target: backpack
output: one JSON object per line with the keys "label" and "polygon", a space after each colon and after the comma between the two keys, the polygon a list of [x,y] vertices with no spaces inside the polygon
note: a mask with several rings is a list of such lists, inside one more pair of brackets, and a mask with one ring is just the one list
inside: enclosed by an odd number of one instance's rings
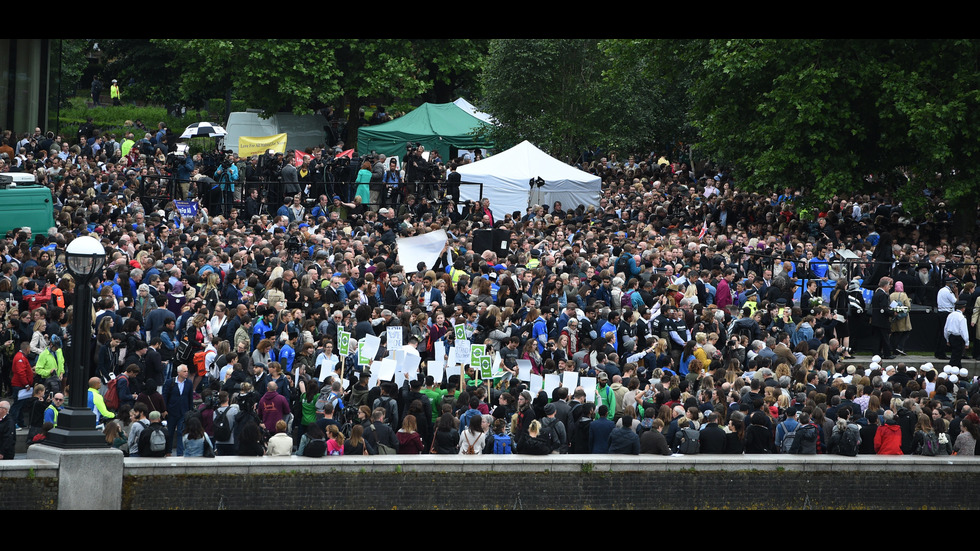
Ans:
{"label": "backpack", "polygon": [[466,448],[463,453],[465,454],[472,455],[476,454],[477,452],[474,446],[479,440],[478,436],[475,442],[470,442],[466,431],[463,432],[463,438],[466,442]]}
{"label": "backpack", "polygon": [[629,276],[629,259],[627,255],[623,253],[616,261],[614,265],[614,270],[617,274],[621,272],[625,275]]}
{"label": "backpack", "polygon": [[230,406],[225,408],[223,412],[217,416],[213,418],[213,432],[216,441],[221,442],[227,441],[231,439],[232,433],[231,425],[228,418]]}
{"label": "backpack", "polygon": [[308,441],[304,449],[303,456],[308,457],[324,457],[327,450],[326,440],[322,438],[319,438]]}
{"label": "backpack", "polygon": [[378,455],[397,455],[397,449],[380,442],[377,437],[377,433],[372,422],[367,427],[365,431],[365,438],[367,441],[368,437],[373,441]]}
{"label": "backpack", "polygon": [[[787,433],[784,437],[778,449],[778,453],[790,453],[790,449],[791,449],[796,436],[796,432],[802,425],[798,424],[796,428],[791,432]],[[783,425],[785,430],[785,421],[780,425]]]}
{"label": "backpack", "polygon": [[119,406],[118,383],[122,376],[120,376],[112,379],[107,385],[107,389],[103,397],[106,408],[112,411],[118,410]]}
{"label": "backpack", "polygon": [[932,431],[924,434],[923,442],[921,444],[918,451],[918,455],[929,456],[934,456],[939,455],[939,451],[940,445],[939,438],[936,432]]}
{"label": "backpack", "polygon": [[317,411],[321,411],[325,404],[329,403],[333,406],[334,418],[337,419],[340,413],[342,413],[346,407],[340,395],[335,393],[329,388],[322,389],[317,399],[316,406],[315,405]]}
{"label": "backpack", "polygon": [[845,429],[841,435],[838,443],[837,454],[852,457],[858,455],[859,443],[859,436],[855,430]]}
{"label": "backpack", "polygon": [[380,401],[381,406],[385,408],[385,419],[384,423],[394,430],[397,430],[398,420],[398,415],[397,404],[394,399],[389,396],[381,396],[377,399]]}
{"label": "backpack", "polygon": [[630,291],[622,293],[620,301],[621,307],[632,307],[632,302],[631,297],[635,290],[630,290]]}
{"label": "backpack", "polygon": [[689,427],[680,430],[681,440],[678,450],[678,453],[683,454],[695,454],[699,453],[700,447],[700,432]]}
{"label": "backpack", "polygon": [[501,433],[493,436],[494,439],[493,444],[493,454],[511,454],[513,453],[512,449],[513,445],[512,439],[509,435]]}
{"label": "backpack", "polygon": [[555,417],[551,422],[545,423],[541,422],[540,435],[541,437],[548,440],[552,451],[559,449],[561,444],[559,435],[555,429],[555,425],[560,422]]}
{"label": "backpack", "polygon": [[140,441],[139,450],[141,456],[156,457],[162,457],[166,455],[167,451],[167,432],[161,423],[150,423],[143,431],[140,436]]}
{"label": "backpack", "polygon": [[186,332],[181,336],[174,353],[174,360],[180,363],[185,363],[191,359],[192,353],[190,341],[190,337]]}

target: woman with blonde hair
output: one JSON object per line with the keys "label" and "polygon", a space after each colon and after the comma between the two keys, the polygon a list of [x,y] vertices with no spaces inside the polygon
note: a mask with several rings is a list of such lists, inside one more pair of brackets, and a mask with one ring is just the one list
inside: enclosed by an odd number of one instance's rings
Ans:
{"label": "woman with blonde hair", "polygon": [[345,437],[336,424],[331,424],[327,426],[326,432],[327,438],[327,448],[326,455],[331,456],[344,456],[344,449]]}

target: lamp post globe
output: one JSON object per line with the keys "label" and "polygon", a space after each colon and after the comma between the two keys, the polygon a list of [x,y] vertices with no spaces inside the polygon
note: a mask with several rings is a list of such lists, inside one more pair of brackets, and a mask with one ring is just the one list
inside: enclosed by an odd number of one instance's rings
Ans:
{"label": "lamp post globe", "polygon": [[105,249],[98,240],[88,236],[81,236],[72,240],[65,249],[63,256],[65,266],[76,282],[74,304],[75,317],[71,333],[71,349],[66,367],[68,372],[68,404],[58,416],[57,426],[49,432],[44,444],[67,449],[97,448],[106,446],[103,433],[96,428],[96,415],[88,405],[89,385],[87,377],[89,369],[88,360],[93,332],[92,319],[92,283],[102,271],[106,258]]}
{"label": "lamp post globe", "polygon": [[81,236],[71,241],[65,251],[65,256],[67,268],[74,277],[78,283],[89,283],[101,269],[105,262],[106,253],[104,248],[98,240],[88,236]]}

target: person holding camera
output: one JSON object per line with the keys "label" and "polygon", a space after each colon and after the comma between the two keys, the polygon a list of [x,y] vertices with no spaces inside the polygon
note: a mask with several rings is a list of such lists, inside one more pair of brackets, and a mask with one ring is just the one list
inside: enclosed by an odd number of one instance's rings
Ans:
{"label": "person holding camera", "polygon": [[221,195],[221,203],[220,210],[225,216],[229,215],[232,206],[234,202],[235,186],[239,179],[239,171],[237,165],[234,164],[231,157],[225,157],[222,161],[220,165],[215,171],[214,176],[217,180]]}
{"label": "person holding camera", "polygon": [[[297,168],[293,163],[287,161],[282,164],[281,172],[282,192],[284,203],[286,197],[290,197],[297,194],[301,193]],[[294,158],[294,153],[291,149],[287,154],[287,158]]]}

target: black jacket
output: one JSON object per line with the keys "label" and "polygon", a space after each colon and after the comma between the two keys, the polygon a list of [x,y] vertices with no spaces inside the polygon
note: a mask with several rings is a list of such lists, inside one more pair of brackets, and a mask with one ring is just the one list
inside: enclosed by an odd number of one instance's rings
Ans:
{"label": "black jacket", "polygon": [[726,443],[726,434],[723,429],[719,427],[717,423],[708,423],[701,432],[700,439],[700,454],[721,454],[725,453]]}

